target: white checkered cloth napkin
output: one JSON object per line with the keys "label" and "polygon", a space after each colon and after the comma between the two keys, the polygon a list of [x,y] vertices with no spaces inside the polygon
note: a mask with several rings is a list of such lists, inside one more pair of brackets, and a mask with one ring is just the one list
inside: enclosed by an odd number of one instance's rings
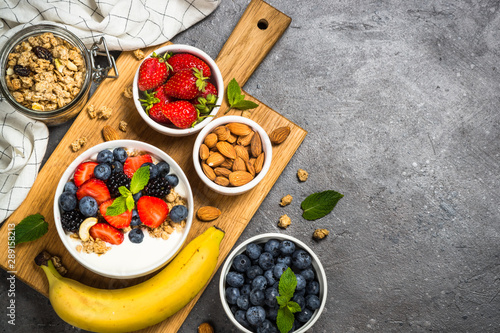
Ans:
{"label": "white checkered cloth napkin", "polygon": [[[92,0],[81,0],[77,2],[69,0],[58,0],[16,1],[4,0],[0,2],[0,47],[18,31],[28,26],[45,23],[56,23],[76,34],[84,43],[89,48],[103,36],[110,50],[131,50],[164,43],[210,14],[219,4],[221,0],[108,0],[104,2]],[[48,140],[48,128],[42,123],[31,120],[16,112],[5,102],[0,102],[0,224],[19,206],[27,195],[36,177],[46,149]]]}

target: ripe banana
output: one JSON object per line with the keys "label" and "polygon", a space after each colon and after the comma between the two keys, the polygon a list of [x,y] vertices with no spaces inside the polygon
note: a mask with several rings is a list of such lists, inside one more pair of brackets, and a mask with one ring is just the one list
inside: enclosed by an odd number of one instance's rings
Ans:
{"label": "ripe banana", "polygon": [[153,277],[137,285],[126,288],[113,290],[101,289],[90,287],[71,279],[62,277],[56,270],[50,260],[46,261],[37,257],[37,262],[45,272],[49,283],[49,299],[56,313],[66,322],[81,329],[98,332],[127,332],[142,329],[160,322],[179,311],[197,295],[209,280],[215,269],[218,259],[220,242],[224,236],[224,232],[216,227],[211,227],[192,241],[161,271]]}

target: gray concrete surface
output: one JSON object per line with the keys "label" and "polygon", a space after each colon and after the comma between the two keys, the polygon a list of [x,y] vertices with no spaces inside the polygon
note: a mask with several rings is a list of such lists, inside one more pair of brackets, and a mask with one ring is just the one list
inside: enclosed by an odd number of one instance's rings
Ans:
{"label": "gray concrete surface", "polygon": [[[310,245],[320,257],[328,275],[329,298],[325,311],[311,332],[500,332],[500,223],[499,195],[500,169],[500,72],[500,3],[496,1],[319,1],[269,0],[270,4],[293,18],[291,26],[244,87],[246,91],[307,130],[309,134],[257,212],[238,242],[263,232],[279,232],[295,236]],[[172,40],[202,48],[215,57],[249,2],[245,0],[224,0],[213,15]],[[16,295],[18,315],[15,330],[6,323],[6,316],[2,315],[0,326],[4,332],[78,332],[58,318],[45,298],[19,282]],[[214,323],[217,332],[235,332],[219,302],[217,273],[179,332],[195,332],[198,325],[206,321]],[[310,192],[333,189],[345,195],[332,213],[312,223],[301,218],[300,203]],[[317,243],[311,239],[312,231],[320,226],[332,232],[325,240]],[[49,150],[54,148],[67,129],[63,126],[52,129]],[[294,221],[286,231],[277,228],[277,220],[285,212]],[[292,194],[296,200],[290,207],[280,208],[278,202],[284,194]],[[294,175],[300,167],[310,172],[310,179],[300,184]],[[0,299],[6,299],[6,274],[2,270]]]}

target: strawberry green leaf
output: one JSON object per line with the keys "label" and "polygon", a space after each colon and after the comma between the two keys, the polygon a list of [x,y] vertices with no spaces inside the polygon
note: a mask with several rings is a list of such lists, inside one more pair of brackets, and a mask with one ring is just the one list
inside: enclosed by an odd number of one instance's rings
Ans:
{"label": "strawberry green leaf", "polygon": [[284,307],[286,308],[280,308],[278,311],[276,322],[280,333],[287,333],[292,329],[294,320],[294,316],[293,314],[288,307]]}
{"label": "strawberry green leaf", "polygon": [[232,105],[232,108],[243,110],[253,109],[260,106],[252,101],[246,100],[242,100]]}
{"label": "strawberry green leaf", "polygon": [[130,187],[130,193],[135,194],[142,190],[147,184],[149,180],[150,176],[150,173],[149,166],[143,166],[138,169],[134,174],[131,180]]}
{"label": "strawberry green leaf", "polygon": [[111,205],[107,207],[106,211],[106,215],[109,216],[117,216],[123,213],[127,210],[126,198],[129,198],[121,196],[116,198]]}
{"label": "strawberry green leaf", "polygon": [[289,268],[287,268],[287,269],[282,275],[280,278],[279,285],[279,293],[280,295],[288,298],[288,300],[292,298],[296,287],[297,285],[297,280],[295,275],[293,271]]}
{"label": "strawberry green leaf", "polygon": [[45,235],[48,231],[48,224],[44,218],[41,214],[34,214],[26,217],[18,224],[14,227],[14,239],[15,245],[25,242],[33,241]]}
{"label": "strawberry green leaf", "polygon": [[314,193],[310,195],[302,202],[301,207],[303,211],[302,216],[307,220],[315,220],[325,216],[331,212],[343,195],[335,191],[331,190],[326,191]]}
{"label": "strawberry green leaf", "polygon": [[300,312],[301,310],[301,308],[299,304],[295,302],[291,301],[290,300],[287,304],[288,309],[293,313]]}

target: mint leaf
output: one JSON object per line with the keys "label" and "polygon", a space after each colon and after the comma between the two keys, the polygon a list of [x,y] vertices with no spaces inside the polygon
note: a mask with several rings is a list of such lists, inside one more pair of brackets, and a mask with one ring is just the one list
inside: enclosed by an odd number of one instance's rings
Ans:
{"label": "mint leaf", "polygon": [[251,101],[247,100],[242,100],[232,105],[232,107],[240,110],[244,110],[253,109],[259,106],[259,105]]}
{"label": "mint leaf", "polygon": [[25,242],[33,241],[45,235],[48,231],[48,224],[44,218],[41,214],[34,214],[26,217],[18,224],[14,227],[15,245]]}
{"label": "mint leaf", "polygon": [[128,211],[132,211],[134,209],[135,205],[135,201],[132,195],[131,195],[127,197],[126,198],[126,208]]}
{"label": "mint leaf", "polygon": [[133,194],[124,186],[120,186],[118,189],[121,195],[121,196],[126,197]]}
{"label": "mint leaf", "polygon": [[315,220],[325,216],[331,212],[343,195],[335,191],[331,190],[326,191],[314,193],[310,195],[302,202],[301,207],[303,211],[302,216],[307,220]]}
{"label": "mint leaf", "polygon": [[300,312],[301,310],[301,308],[299,304],[293,301],[289,301],[287,304],[288,309],[293,313]]}
{"label": "mint leaf", "polygon": [[280,278],[279,285],[279,294],[282,296],[288,297],[288,300],[292,298],[294,292],[297,285],[297,280],[295,275],[291,269],[287,267],[287,269],[282,275]]}
{"label": "mint leaf", "polygon": [[135,194],[142,190],[147,184],[149,180],[150,176],[150,173],[149,166],[143,166],[138,169],[134,174],[131,180],[130,187],[130,193]]}
{"label": "mint leaf", "polygon": [[117,216],[123,213],[127,210],[127,206],[126,202],[128,197],[124,197],[122,196],[116,198],[111,205],[107,207],[105,215],[110,216]]}
{"label": "mint leaf", "polygon": [[286,307],[289,300],[290,299],[286,296],[284,296],[278,295],[280,296],[276,296],[278,304],[281,306],[279,307]]}
{"label": "mint leaf", "polygon": [[276,320],[277,326],[280,332],[283,333],[287,333],[292,329],[294,320],[294,316],[292,312],[291,312],[287,307],[278,309],[277,319]]}
{"label": "mint leaf", "polygon": [[237,103],[243,100],[245,96],[241,93],[241,89],[234,77],[229,83],[227,89],[227,96],[230,106],[232,106]]}

